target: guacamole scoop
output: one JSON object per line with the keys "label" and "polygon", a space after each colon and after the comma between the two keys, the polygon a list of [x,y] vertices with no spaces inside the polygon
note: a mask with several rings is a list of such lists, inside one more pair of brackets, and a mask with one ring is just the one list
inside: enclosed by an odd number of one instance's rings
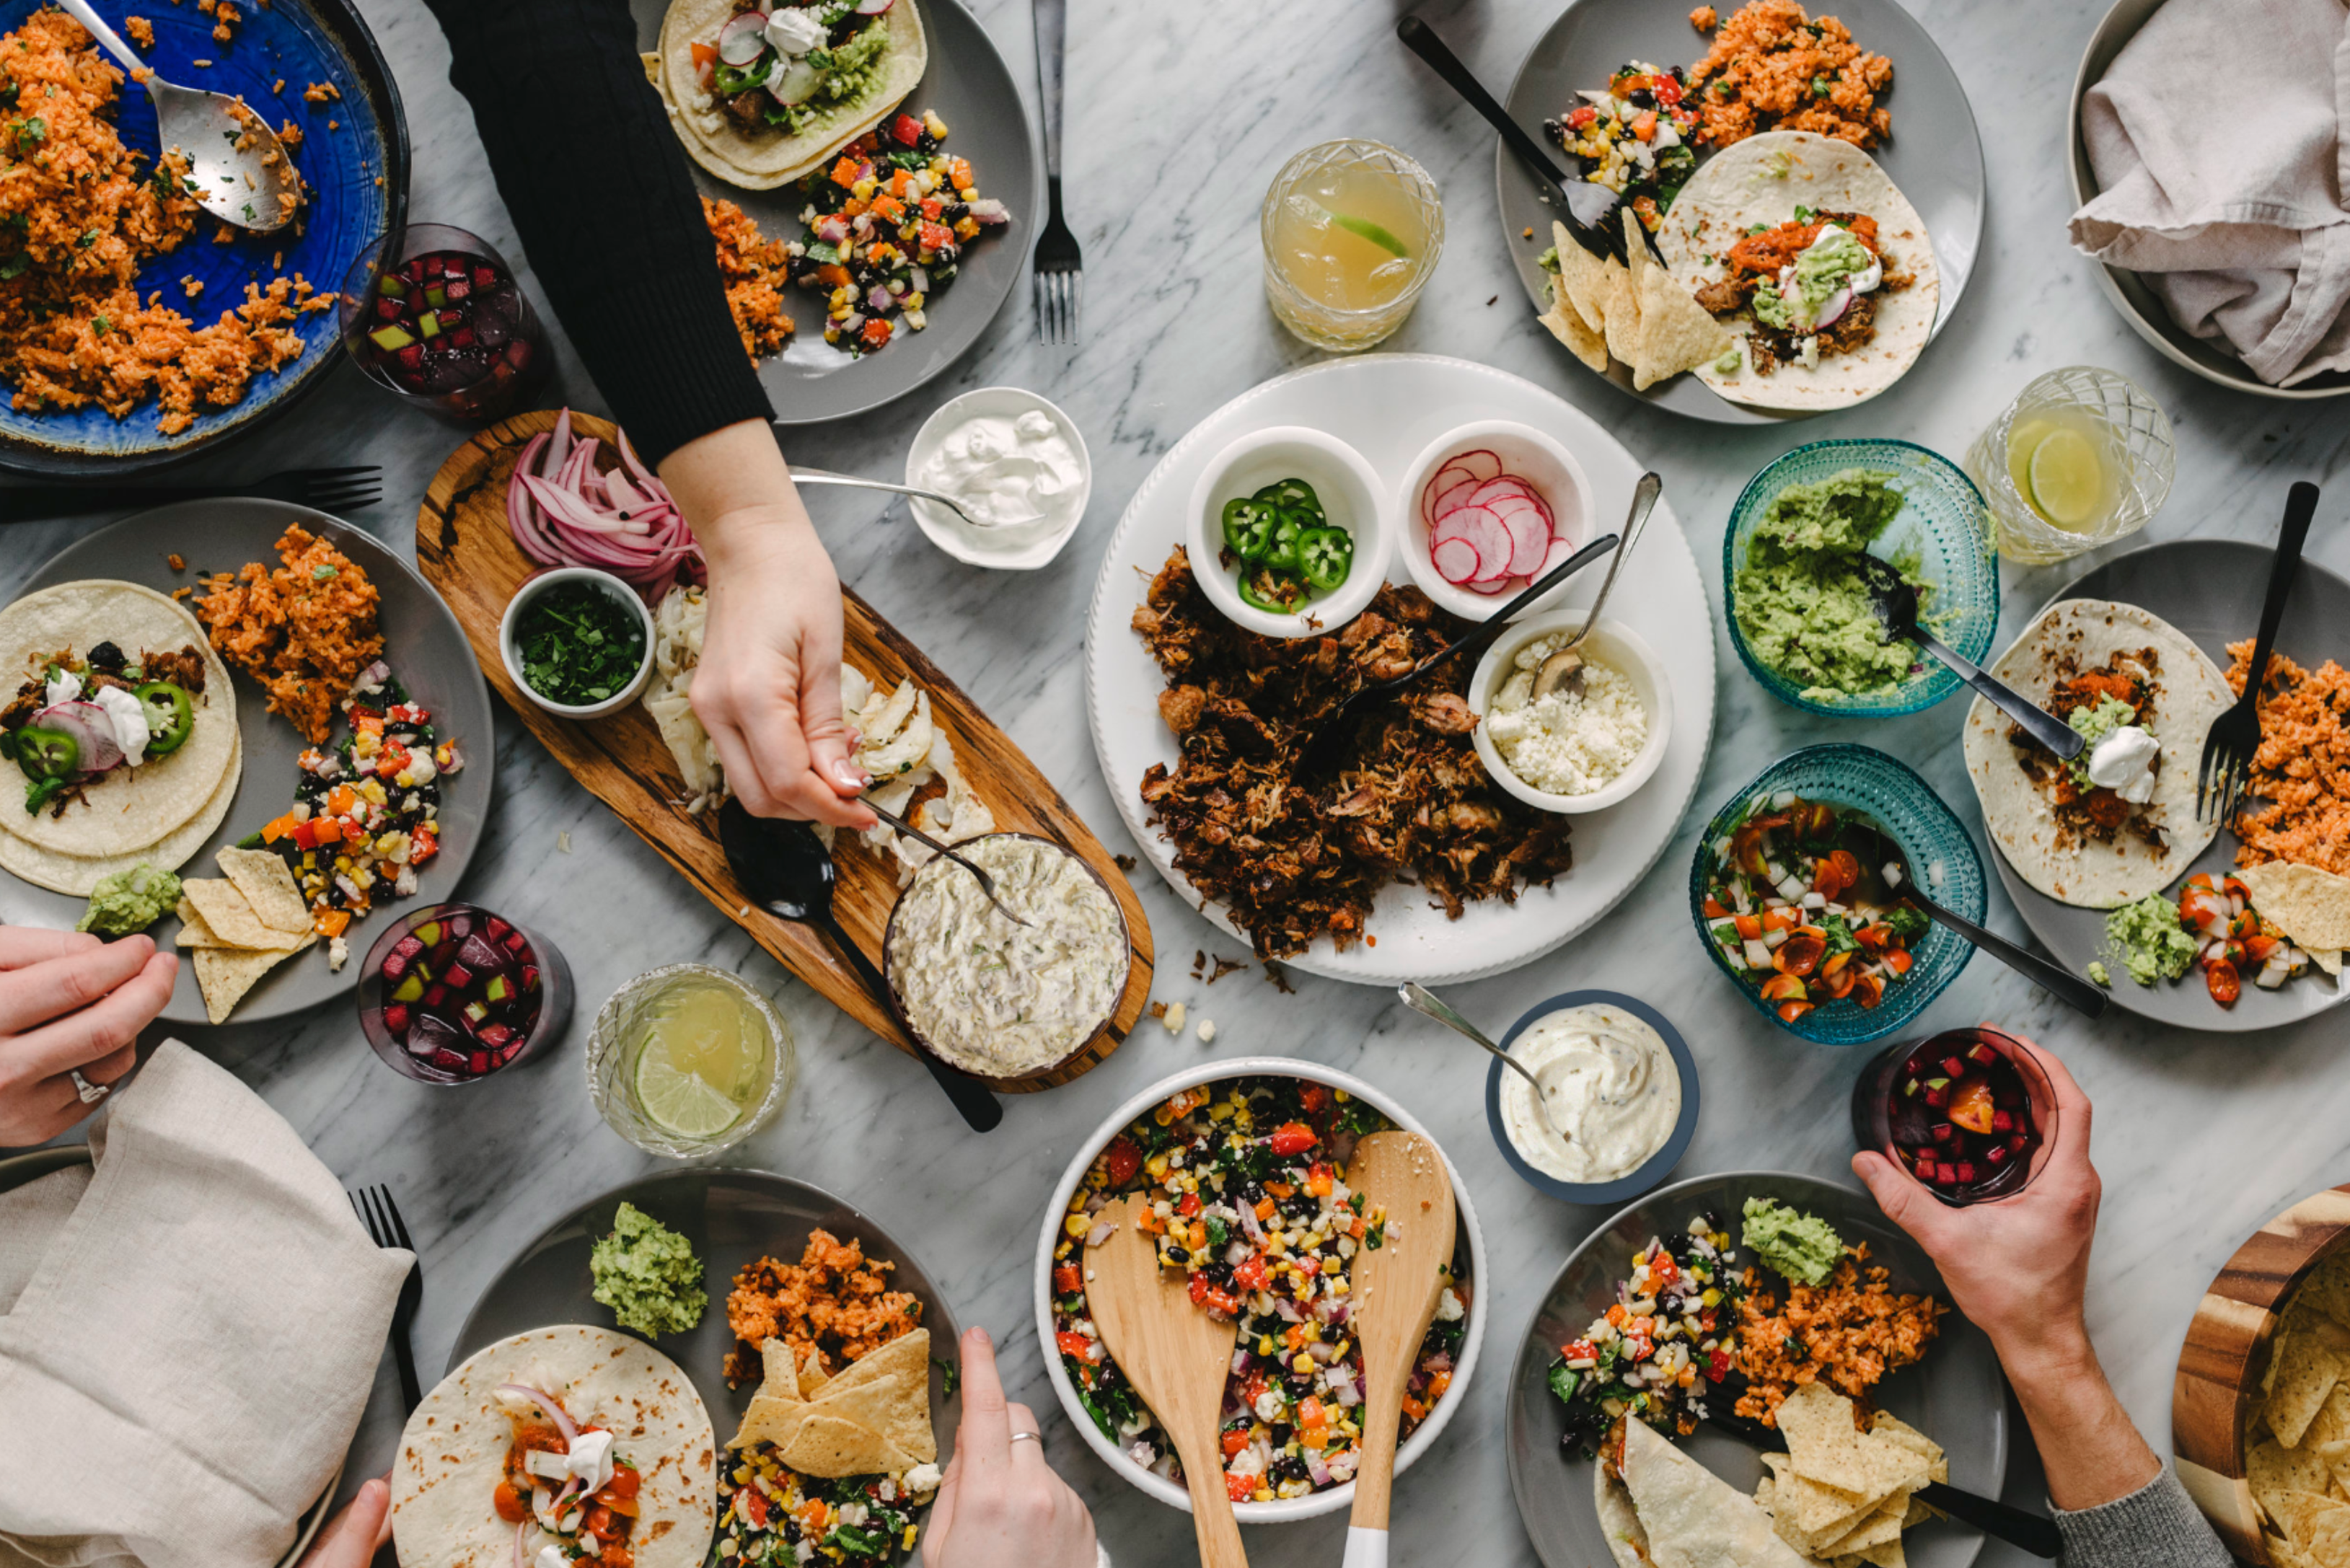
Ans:
{"label": "guacamole scoop", "polygon": [[1825,1221],[1765,1198],[1749,1198],[1744,1204],[1741,1242],[1767,1265],[1791,1281],[1815,1287],[1827,1281],[1845,1249],[1841,1237]]}
{"label": "guacamole scoop", "polygon": [[[1732,578],[1733,614],[1741,635],[1756,659],[1802,688],[1806,700],[1885,692],[1906,681],[1918,664],[1918,649],[1906,639],[1889,640],[1856,562],[1901,511],[1904,503],[1890,473],[1855,469],[1784,488],[1771,501]],[[1892,562],[1902,580],[1918,590],[1921,607],[1930,595],[1913,559]]]}
{"label": "guacamole scoop", "polygon": [[101,877],[92,888],[88,909],[74,929],[112,940],[143,931],[177,906],[182,892],[181,879],[172,872],[143,862],[127,870]]}
{"label": "guacamole scoop", "polygon": [[650,1336],[686,1332],[699,1324],[709,1300],[702,1284],[705,1268],[684,1238],[624,1200],[619,1207],[613,1232],[595,1243],[590,1261],[594,1301],[613,1309],[619,1326]]}
{"label": "guacamole scoop", "polygon": [[2199,945],[2182,925],[2178,905],[2159,892],[2110,910],[2106,919],[2106,934],[2132,980],[2141,986],[2151,986],[2158,980],[2175,980],[2183,976],[2194,961]]}

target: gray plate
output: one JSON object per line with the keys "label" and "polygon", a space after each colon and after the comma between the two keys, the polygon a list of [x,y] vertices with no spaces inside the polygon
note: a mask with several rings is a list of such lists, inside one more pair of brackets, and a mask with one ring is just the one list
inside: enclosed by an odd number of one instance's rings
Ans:
{"label": "gray plate", "polygon": [[[929,325],[921,333],[901,333],[878,353],[858,359],[826,344],[822,333],[823,300],[799,287],[788,291],[789,312],[799,328],[782,354],[759,361],[759,376],[782,425],[811,424],[860,414],[903,396],[943,373],[975,345],[1002,309],[1024,268],[1040,223],[1043,160],[1011,70],[978,20],[956,0],[918,0],[930,49],[925,75],[900,105],[906,112],[935,111],[950,129],[945,148],[970,160],[981,195],[1003,201],[1012,214],[1010,229],[979,240],[966,252],[957,278],[927,311]],[[734,201],[771,239],[797,240],[804,233],[795,183],[769,191],[747,191],[717,179],[695,164],[694,181],[707,197]],[[641,48],[655,50],[668,0],[630,0]]]}
{"label": "gray plate", "polygon": [[[1701,1177],[1677,1183],[1621,1211],[1586,1239],[1560,1269],[1529,1324],[1511,1371],[1506,1435],[1512,1487],[1525,1530],[1546,1568],[1601,1568],[1614,1561],[1594,1507],[1593,1462],[1568,1455],[1561,1445],[1564,1408],[1547,1388],[1546,1374],[1561,1345],[1576,1337],[1612,1303],[1633,1251],[1653,1237],[1681,1235],[1692,1215],[1706,1211],[1728,1226],[1750,1196],[1765,1196],[1825,1219],[1848,1242],[1866,1241],[1897,1292],[1947,1293],[1932,1263],[1865,1195],[1807,1176],[1758,1171]],[[1877,1404],[1932,1438],[1948,1452],[1951,1484],[1983,1496],[1996,1496],[2006,1470],[2007,1436],[2003,1378],[1987,1337],[1953,1311],[1941,1320],[1941,1332],[1919,1365],[1894,1373],[1877,1388]],[[1969,1568],[1981,1547],[1981,1533],[1947,1521],[1930,1521],[1907,1532],[1904,1546],[1911,1568]],[[1754,1449],[1709,1426],[1681,1446],[1715,1473],[1750,1495],[1764,1471]]]}
{"label": "gray plate", "polygon": [[[60,1169],[92,1163],[91,1151],[87,1144],[38,1148],[12,1156],[0,1156],[0,1194],[4,1194]],[[288,1568],[299,1560],[324,1524],[328,1515],[345,1468],[339,1464],[317,1501],[296,1521],[296,1539],[278,1562],[277,1568]]]}
{"label": "gray plate", "polygon": [[[1843,0],[1832,7],[1862,49],[1887,56],[1894,67],[1894,87],[1887,99],[1894,134],[1871,153],[1918,211],[1931,237],[1941,276],[1936,334],[1952,317],[1975,265],[1985,209],[1985,169],[1977,127],[1961,82],[1924,28],[1898,0]],[[1704,57],[1710,39],[1689,26],[1686,7],[1647,0],[1579,0],[1564,10],[1530,51],[1503,99],[1509,111],[1565,170],[1570,160],[1542,134],[1541,122],[1578,103],[1577,90],[1602,88],[1610,75],[1629,59],[1685,67]],[[1535,259],[1549,246],[1554,209],[1544,198],[1544,188],[1497,141],[1497,178],[1503,239],[1536,312],[1547,309],[1547,285]],[[1805,413],[1752,409],[1721,398],[1694,375],[1679,375],[1642,391],[1635,390],[1628,368],[1612,361],[1606,378],[1627,395],[1681,415],[1724,423],[1756,424],[1808,417]],[[1576,364],[1561,347],[1561,364]]]}
{"label": "gray plate", "polygon": [[[723,1300],[738,1270],[764,1256],[796,1263],[811,1230],[822,1227],[842,1241],[859,1241],[868,1258],[891,1262],[890,1288],[911,1292],[922,1303],[921,1323],[931,1333],[932,1358],[953,1365],[960,1326],[943,1293],[907,1250],[876,1223],[828,1192],[786,1177],[755,1170],[679,1170],[615,1189],[590,1201],[551,1227],[506,1264],[478,1299],[459,1334],[447,1364],[451,1371],[474,1352],[504,1337],[550,1324],[578,1324],[614,1328],[612,1312],[592,1299],[589,1261],[595,1241],[611,1231],[619,1205],[624,1199],[688,1239],[704,1265],[711,1303],[695,1330],[650,1342],[684,1369],[703,1398],[721,1444],[733,1436],[756,1384],[730,1391],[723,1377],[723,1359],[736,1344],[727,1325]],[[938,1378],[931,1385],[931,1418],[944,1448],[959,1417],[959,1401],[944,1397]]]}
{"label": "gray plate", "polygon": [[[2138,606],[2175,626],[2224,669],[2230,663],[2225,643],[2255,636],[2274,552],[2269,547],[2236,541],[2183,540],[2148,546],[2112,559],[2067,586],[2054,598],[2095,597]],[[2112,1000],[2123,1009],[2168,1023],[2207,1032],[2246,1032],[2289,1023],[2327,1010],[2350,998],[2350,984],[2308,973],[2274,991],[2261,991],[2247,975],[2239,1002],[2225,1009],[2213,1001],[2197,971],[2178,981],[2139,987],[2116,967]],[[2350,581],[2304,557],[2278,633],[2276,649],[2309,669],[2332,659],[2350,665]],[[2059,962],[2080,973],[2092,960],[2114,961],[2104,934],[2105,912],[2063,904],[2033,888],[1996,852],[1992,857],[2010,898],[2033,933]],[[2178,879],[2200,870],[2219,877],[2232,869],[2236,838],[2223,830]],[[2188,742],[2200,754],[2199,737]]]}
{"label": "gray plate", "polygon": [[[255,499],[206,499],[163,506],[95,531],[57,554],[24,585],[25,593],[86,577],[125,580],[166,593],[194,584],[201,573],[237,569],[251,560],[276,565],[276,540],[294,522],[331,542],[364,569],[381,593],[378,620],[386,639],[385,657],[411,696],[430,711],[438,735],[461,742],[467,765],[442,790],[442,852],[420,873],[419,900],[432,902],[452,896],[483,836],[493,791],[494,741],[488,689],[462,629],[437,594],[407,564],[369,535],[307,507]],[[244,770],[220,830],[179,869],[190,876],[218,876],[213,852],[253,833],[292,804],[303,740],[286,723],[265,711],[264,693],[242,674],[234,674]],[[349,992],[380,919],[351,926],[352,960],[338,972],[328,971],[324,942],[277,965],[239,1002],[231,1021],[242,1024],[283,1017]],[[0,922],[70,928],[87,909],[87,900],[57,894],[0,872]],[[208,1016],[191,964],[183,961],[163,1022],[204,1026]],[[168,914],[151,932],[161,946],[171,947],[180,923]],[[184,572],[173,573],[165,557],[176,551],[189,563]]]}

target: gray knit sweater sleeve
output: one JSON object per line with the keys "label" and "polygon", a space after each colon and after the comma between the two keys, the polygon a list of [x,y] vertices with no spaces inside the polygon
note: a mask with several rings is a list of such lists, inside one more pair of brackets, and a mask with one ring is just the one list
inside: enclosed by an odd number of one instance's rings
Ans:
{"label": "gray knit sweater sleeve", "polygon": [[2064,1549],[2061,1561],[2068,1568],[2232,1568],[2233,1561],[2168,1464],[2155,1479],[2130,1495],[2085,1511],[2053,1510]]}

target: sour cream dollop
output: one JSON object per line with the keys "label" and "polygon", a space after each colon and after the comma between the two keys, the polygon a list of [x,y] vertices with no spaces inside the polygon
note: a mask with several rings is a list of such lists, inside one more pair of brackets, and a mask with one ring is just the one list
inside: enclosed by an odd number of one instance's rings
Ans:
{"label": "sour cream dollop", "polygon": [[2088,780],[2093,785],[2111,789],[2124,800],[2136,805],[2146,805],[2151,798],[2156,784],[2156,763],[2160,744],[2149,732],[2140,726],[2125,724],[2112,731],[2094,745],[2087,766]]}
{"label": "sour cream dollop", "polygon": [[771,14],[764,30],[766,42],[783,55],[788,57],[803,56],[824,43],[829,36],[824,25],[813,12],[796,5],[777,5]]}
{"label": "sour cream dollop", "polygon": [[920,484],[951,495],[974,516],[989,524],[1046,524],[1055,526],[1066,522],[1084,483],[1083,462],[1056,421],[1042,410],[1031,409],[1014,416],[975,413],[951,427],[920,472]]}
{"label": "sour cream dollop", "polygon": [[[1621,1009],[1597,1004],[1561,1010],[1539,1020],[1513,1044],[1510,1054],[1549,1086],[1547,1121],[1532,1088],[1518,1074],[1504,1072],[1501,1092],[1503,1124],[1512,1143],[1530,1166],[1562,1180],[1582,1183],[1607,1182],[1630,1175],[1664,1146],[1678,1120],[1681,1101],[1680,1075],[1661,1035],[1645,1021]],[[1554,1131],[1553,1121],[1566,1130],[1572,1142]]]}

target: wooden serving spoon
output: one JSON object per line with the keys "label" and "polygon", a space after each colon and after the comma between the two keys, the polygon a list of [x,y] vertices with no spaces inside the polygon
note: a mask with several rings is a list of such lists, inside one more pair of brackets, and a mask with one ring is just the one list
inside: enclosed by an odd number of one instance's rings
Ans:
{"label": "wooden serving spoon", "polygon": [[1135,1222],[1147,1200],[1136,1194],[1104,1208],[1096,1220],[1116,1227],[1101,1244],[1079,1249],[1088,1309],[1107,1351],[1156,1417],[1180,1458],[1190,1491],[1200,1560],[1204,1568],[1246,1568],[1246,1560],[1224,1477],[1220,1442],[1220,1414],[1236,1340],[1237,1322],[1217,1318],[1192,1303],[1182,1279],[1161,1269],[1154,1239]]}
{"label": "wooden serving spoon", "polygon": [[1457,1211],[1447,1167],[1434,1143],[1419,1134],[1394,1129],[1365,1137],[1357,1145],[1345,1179],[1350,1188],[1365,1196],[1364,1214],[1383,1214],[1384,1238],[1379,1247],[1361,1246],[1353,1259],[1351,1324],[1357,1337],[1364,1380],[1361,1461],[1357,1472],[1344,1568],[1386,1568],[1393,1476],[1405,1386],[1448,1280],[1455,1245]]}

